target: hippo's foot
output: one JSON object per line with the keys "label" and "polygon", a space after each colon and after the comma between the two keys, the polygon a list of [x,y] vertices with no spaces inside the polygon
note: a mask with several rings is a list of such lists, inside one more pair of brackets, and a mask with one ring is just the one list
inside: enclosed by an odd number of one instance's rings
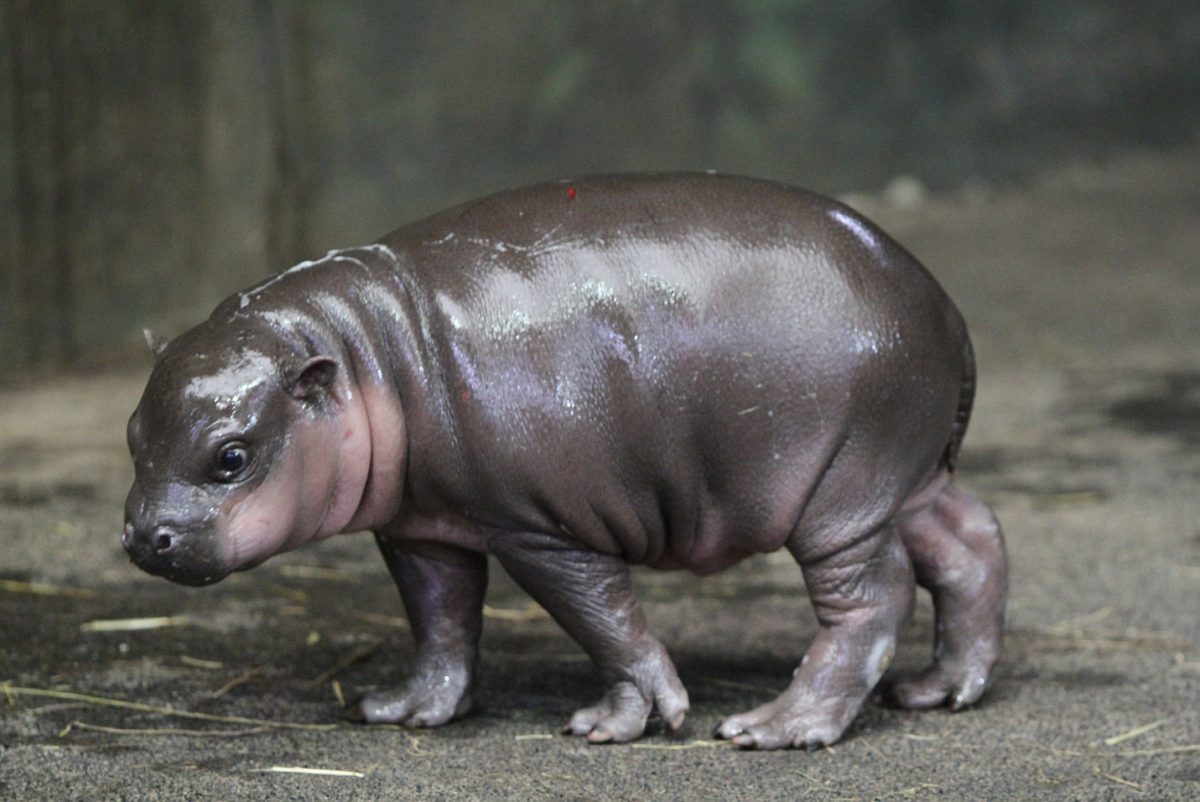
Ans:
{"label": "hippo's foot", "polygon": [[359,707],[368,723],[390,723],[417,728],[438,726],[468,713],[474,706],[470,671],[464,668],[450,669],[444,667],[440,670],[417,671],[402,689],[373,693],[363,699]]}
{"label": "hippo's foot", "polygon": [[744,748],[775,749],[792,747],[810,749],[827,746],[837,741],[856,715],[861,705],[862,699],[840,697],[814,702],[810,695],[798,690],[794,686],[773,701],[752,710],[726,718],[717,728],[716,735]]}
{"label": "hippo's foot", "polygon": [[801,546],[788,545],[800,562],[820,627],[786,691],[775,700],[750,711],[726,718],[714,733],[744,748],[775,749],[792,747],[813,748],[834,744],[848,727],[890,663],[901,628],[910,613],[914,592],[912,569],[899,536],[893,527],[885,526],[864,537],[842,535],[853,542],[847,550],[807,562]]}
{"label": "hippo's foot", "polygon": [[619,680],[613,683],[598,704],[576,711],[561,731],[566,734],[585,736],[590,743],[627,742],[642,736],[652,709],[656,708],[670,730],[676,731],[681,727],[689,706],[688,696],[661,644],[654,642],[655,651],[627,674],[634,678]]}
{"label": "hippo's foot", "polygon": [[899,677],[892,681],[887,690],[888,701],[901,707],[911,709],[927,709],[945,705],[956,711],[977,702],[988,685],[991,667],[996,659],[994,654],[967,660],[953,666],[942,660],[918,674]]}
{"label": "hippo's foot", "polygon": [[924,709],[947,704],[955,711],[975,703],[983,694],[1000,651],[1005,609],[1007,567],[1001,530],[989,508],[948,484],[928,506],[896,522],[912,561],[918,582],[932,593],[937,621],[934,665],[917,675],[897,678],[888,690],[889,700],[905,708]]}

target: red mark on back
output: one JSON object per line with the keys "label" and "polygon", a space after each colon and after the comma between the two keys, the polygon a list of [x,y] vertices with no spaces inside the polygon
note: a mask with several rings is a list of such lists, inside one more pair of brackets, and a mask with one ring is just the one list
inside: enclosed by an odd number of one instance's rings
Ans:
{"label": "red mark on back", "polygon": [[568,187],[567,192],[568,200],[574,200],[576,197],[577,191],[575,187]]}

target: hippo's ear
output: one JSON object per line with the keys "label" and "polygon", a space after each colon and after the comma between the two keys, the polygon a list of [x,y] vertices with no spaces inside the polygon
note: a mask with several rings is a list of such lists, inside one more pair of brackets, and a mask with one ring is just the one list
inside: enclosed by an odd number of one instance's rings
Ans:
{"label": "hippo's ear", "polygon": [[327,356],[316,356],[307,360],[289,377],[288,384],[289,391],[293,397],[301,400],[314,399],[326,392],[333,386],[337,374],[338,366],[335,360]]}
{"label": "hippo's ear", "polygon": [[143,334],[147,345],[156,359],[161,355],[168,345],[168,339],[155,334],[148,328],[143,328]]}

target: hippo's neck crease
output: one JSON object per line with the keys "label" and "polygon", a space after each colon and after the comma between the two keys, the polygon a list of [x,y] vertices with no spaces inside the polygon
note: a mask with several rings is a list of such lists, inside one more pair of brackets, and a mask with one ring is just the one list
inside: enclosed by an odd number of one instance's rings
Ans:
{"label": "hippo's neck crease", "polygon": [[[339,474],[336,493],[340,498],[355,497],[352,510],[347,502],[338,515],[331,506],[320,529],[321,536],[378,528],[396,517],[404,494],[404,476],[409,448],[404,399],[415,397],[437,398],[437,382],[430,379],[439,375],[421,333],[420,315],[404,281],[402,265],[395,252],[381,244],[340,254],[330,261],[348,261],[365,268],[364,282],[337,296],[314,294],[315,313],[303,323],[318,329],[304,339],[327,343],[329,348],[338,351],[343,370],[339,417],[362,431],[346,430],[347,441],[361,444]],[[366,465],[365,472],[354,468]]]}

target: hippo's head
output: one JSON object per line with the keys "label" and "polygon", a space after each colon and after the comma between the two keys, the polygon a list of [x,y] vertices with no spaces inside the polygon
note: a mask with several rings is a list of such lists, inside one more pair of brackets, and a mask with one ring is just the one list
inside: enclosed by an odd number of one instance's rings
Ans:
{"label": "hippo's head", "polygon": [[363,403],[338,361],[278,336],[262,323],[209,320],[161,348],[144,394],[129,421],[127,434],[136,474],[126,502],[123,543],[132,560],[148,572],[189,585],[211,584],[235,571],[253,567],[275,554],[345,529],[360,506],[370,467],[370,435]]}

